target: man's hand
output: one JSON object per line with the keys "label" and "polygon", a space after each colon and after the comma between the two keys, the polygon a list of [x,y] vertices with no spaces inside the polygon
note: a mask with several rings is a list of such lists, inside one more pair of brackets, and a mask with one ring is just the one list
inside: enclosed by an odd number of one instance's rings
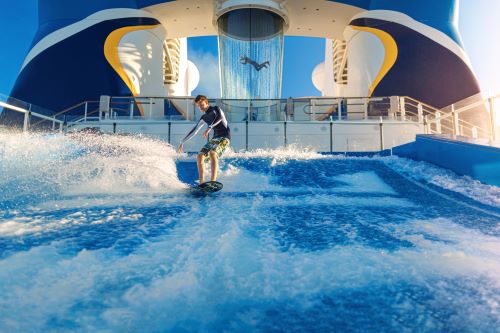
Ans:
{"label": "man's hand", "polygon": [[208,129],[204,131],[203,136],[203,138],[207,139],[210,131],[212,130],[209,128]]}
{"label": "man's hand", "polygon": [[178,153],[182,154],[183,152],[183,144],[181,144],[183,143],[179,144],[178,149]]}

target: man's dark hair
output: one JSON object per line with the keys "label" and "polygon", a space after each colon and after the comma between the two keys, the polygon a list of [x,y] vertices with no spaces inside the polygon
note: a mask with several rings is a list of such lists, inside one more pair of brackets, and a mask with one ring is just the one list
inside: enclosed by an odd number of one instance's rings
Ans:
{"label": "man's dark hair", "polygon": [[206,96],[202,95],[197,95],[195,99],[195,103],[197,103],[203,101],[207,101],[208,104],[208,98]]}

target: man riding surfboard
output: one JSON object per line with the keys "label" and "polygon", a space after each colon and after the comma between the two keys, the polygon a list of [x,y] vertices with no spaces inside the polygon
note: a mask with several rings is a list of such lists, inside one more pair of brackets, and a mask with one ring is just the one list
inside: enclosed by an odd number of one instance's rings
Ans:
{"label": "man riding surfboard", "polygon": [[230,131],[227,120],[223,111],[217,106],[209,106],[207,97],[203,95],[198,95],[195,99],[196,106],[204,113],[198,122],[194,127],[181,141],[178,147],[178,152],[183,153],[183,144],[195,136],[202,127],[206,124],[209,127],[203,132],[203,137],[208,139],[209,132],[213,130],[214,133],[212,138],[208,142],[200,151],[197,156],[197,162],[200,185],[204,183],[204,173],[205,169],[204,162],[211,160],[211,181],[215,182],[217,178],[219,166],[218,161],[219,158],[230,144]]}

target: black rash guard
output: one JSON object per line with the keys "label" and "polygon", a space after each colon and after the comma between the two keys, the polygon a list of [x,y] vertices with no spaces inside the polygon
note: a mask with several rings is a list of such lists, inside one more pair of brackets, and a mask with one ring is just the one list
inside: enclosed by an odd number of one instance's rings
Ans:
{"label": "black rash guard", "polygon": [[230,140],[230,130],[224,113],[219,107],[215,106],[216,107],[210,106],[208,109],[195,126],[186,136],[185,138],[181,140],[181,144],[183,144],[189,140],[198,133],[199,130],[207,123],[208,127],[214,131],[213,138],[226,138]]}

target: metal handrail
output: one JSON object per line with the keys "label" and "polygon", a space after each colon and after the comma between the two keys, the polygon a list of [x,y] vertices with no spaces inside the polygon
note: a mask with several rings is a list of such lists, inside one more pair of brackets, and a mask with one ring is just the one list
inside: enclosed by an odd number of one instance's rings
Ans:
{"label": "metal handrail", "polygon": [[[83,101],[73,106],[63,110],[54,114],[53,117],[64,115],[69,112],[74,110],[82,106],[87,105],[90,103],[98,103],[98,101]],[[33,124],[35,126],[43,122],[43,120]]]}
{"label": "metal handrail", "polygon": [[[389,120],[381,120],[379,116],[375,118],[361,121],[352,120],[328,121],[338,125],[370,125],[383,123],[387,125],[401,124],[401,121]],[[150,125],[182,123],[183,124],[196,124],[195,121],[172,120],[164,119],[160,119],[156,120],[141,120],[140,125]],[[106,125],[114,124],[121,125],[136,125],[135,121],[130,119],[126,118],[107,120]],[[312,123],[319,124],[323,124],[326,122],[316,120],[314,121],[305,120],[301,121],[297,121],[293,122],[298,124],[302,123],[307,124]],[[77,121],[70,121],[66,123],[68,126],[75,125],[81,125],[81,123]],[[286,121],[269,121],[265,123],[290,123],[292,122]],[[247,121],[235,121],[232,123],[244,123]]]}
{"label": "metal handrail", "polygon": [[[41,118],[41,119],[52,122],[53,124],[57,123],[60,125],[59,130],[62,132],[64,125],[64,121],[59,120],[54,117],[47,116],[42,114],[16,106],[0,101],[0,106],[4,108],[8,109],[12,111],[24,114],[23,131],[24,133],[29,129],[30,125],[30,118],[33,117]],[[31,109],[31,104],[29,104],[29,105]]]}
{"label": "metal handrail", "polygon": [[476,102],[472,104],[453,110],[458,114],[469,110],[482,105],[484,104],[484,101],[482,100],[477,102]]}
{"label": "metal handrail", "polygon": [[419,104],[435,111],[440,112],[440,110],[430,105],[415,99],[409,96],[401,96],[405,98],[405,102],[408,99],[417,103],[417,105]]}
{"label": "metal handrail", "polygon": [[474,128],[478,131],[480,131],[487,135],[491,134],[490,133],[490,131],[486,129],[479,127],[473,124],[462,119],[459,119],[459,124],[462,124],[469,125],[467,129],[468,129],[472,131],[473,127]]}
{"label": "metal handrail", "polygon": [[[411,97],[405,97],[405,104],[413,108],[418,108],[420,104],[423,115],[428,115],[427,120],[428,131],[440,134],[447,133],[455,135],[464,135],[464,132],[470,132],[472,137],[475,137],[479,133],[485,136],[489,136],[493,141],[495,138],[495,124],[490,124],[492,129],[486,129],[457,117],[464,112],[486,104],[489,100],[500,97],[500,94],[487,100],[483,100],[475,102],[457,109],[454,108],[454,104],[440,110],[424,103],[418,101]],[[431,125],[436,125],[436,130],[431,129]],[[443,111],[449,107],[450,111]],[[413,113],[410,111],[406,111],[406,113]],[[490,122],[492,122],[493,117],[491,117]],[[451,126],[446,126],[447,122]]]}
{"label": "metal handrail", "polygon": [[[475,102],[457,109],[451,104],[451,111],[436,108],[409,96],[361,97],[355,97],[321,96],[322,97],[311,97],[268,99],[208,99],[219,105],[228,108],[226,112],[234,117],[233,121],[245,120],[245,115],[249,121],[312,121],[327,121],[330,114],[330,121],[340,121],[346,119],[350,121],[362,119],[367,120],[376,116],[381,116],[385,119],[396,119],[424,124],[429,132],[436,133],[451,133],[455,135],[460,135],[466,132],[473,136],[477,134],[495,136],[492,131],[475,125],[457,117],[461,113],[489,102],[489,108],[493,108],[492,99]],[[101,117],[100,106],[96,109],[88,110],[88,104],[99,103],[101,101],[84,101],[56,113],[52,117],[33,112],[29,114],[39,118],[33,125],[39,124],[45,121],[53,121],[53,128],[57,124],[64,124],[66,119],[60,120],[55,117],[65,116],[70,112],[85,106],[85,116],[74,115],[80,119],[72,119],[66,123],[70,126],[77,123],[81,124],[91,120],[88,117],[99,113],[99,117],[91,117],[98,121],[118,119],[128,112],[130,120],[137,120],[135,113],[135,107],[139,105],[150,105],[150,109],[161,100],[167,100],[174,105],[179,104],[173,108],[179,112],[184,111],[180,116],[189,121],[193,119],[194,97],[190,96],[183,97],[179,96],[171,97],[160,96],[154,97],[110,96],[105,118]],[[150,114],[160,118],[165,116],[156,105],[156,111]],[[352,119],[344,117],[344,106],[348,108],[347,115],[352,115]],[[142,115],[140,119],[142,123],[150,117]],[[262,110],[268,109],[268,113],[261,114]],[[123,107],[123,105],[130,105],[129,109]],[[258,118],[252,120],[255,113]]]}
{"label": "metal handrail", "polygon": [[[337,97],[323,96],[321,97],[310,97],[270,99],[208,99],[218,105],[226,105],[230,106],[226,112],[229,114],[234,113],[237,120],[241,114],[247,114],[247,117],[253,117],[261,111],[258,110],[271,110],[272,116],[279,120],[283,117],[288,120],[306,120],[304,119],[292,119],[299,114],[295,112],[302,108],[302,114],[309,115],[309,120],[327,120],[328,115],[336,114],[335,118],[339,120],[343,118],[337,110],[341,107],[341,103],[349,108],[356,107],[360,107],[360,110],[349,110],[348,115],[360,114],[364,114],[364,120],[376,116],[382,116],[390,118],[389,114],[393,108],[393,104],[392,97]],[[117,104],[148,104],[152,105],[156,103],[155,100],[162,99],[168,100],[180,114],[180,115],[188,121],[194,108],[194,97],[190,96],[177,96],[173,97],[157,96],[148,97],[116,96],[112,96],[107,110],[112,108],[111,106]],[[82,106],[86,102],[82,102],[63,111],[68,112]],[[317,110],[326,106],[331,106],[330,110]],[[136,117],[132,115],[132,106],[129,111],[131,120]],[[187,102],[184,113],[184,106],[181,101]],[[107,113],[114,118],[116,117],[111,113]],[[261,105],[261,103],[267,103],[267,105]],[[64,114],[59,112],[58,115]],[[328,101],[326,105],[324,101]],[[377,113],[369,115],[374,112]],[[310,112],[306,109],[309,108]]]}
{"label": "metal handrail", "polygon": [[55,114],[54,116],[62,115],[63,114],[69,112],[82,106],[91,103],[97,103],[100,101],[83,101],[73,106],[63,110]]}

